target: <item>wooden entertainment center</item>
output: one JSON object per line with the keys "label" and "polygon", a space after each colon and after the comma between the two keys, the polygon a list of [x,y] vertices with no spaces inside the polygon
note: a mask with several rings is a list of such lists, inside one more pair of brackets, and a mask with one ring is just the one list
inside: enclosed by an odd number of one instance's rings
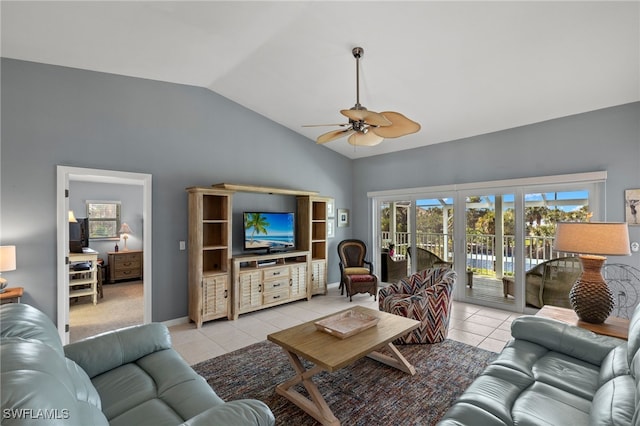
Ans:
{"label": "wooden entertainment center", "polygon": [[[189,318],[200,328],[203,322],[225,317],[232,321],[242,314],[302,299],[310,300],[313,295],[327,293],[327,203],[330,198],[321,196],[315,192],[247,185],[222,184],[205,187],[187,187],[189,210],[189,236],[188,241],[189,263]],[[296,221],[296,250],[265,254],[232,255],[232,196],[237,191],[286,195],[295,196],[297,201]]]}

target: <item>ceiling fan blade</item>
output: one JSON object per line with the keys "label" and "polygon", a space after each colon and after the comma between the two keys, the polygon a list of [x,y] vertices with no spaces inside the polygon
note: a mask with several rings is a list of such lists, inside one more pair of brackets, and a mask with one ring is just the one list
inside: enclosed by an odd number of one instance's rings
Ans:
{"label": "ceiling fan blade", "polygon": [[392,124],[389,126],[373,128],[372,130],[378,135],[384,138],[394,138],[418,132],[421,128],[420,124],[409,119],[400,113],[391,111],[386,111],[379,114],[386,117]]}
{"label": "ceiling fan blade", "polygon": [[345,127],[351,125],[348,123],[337,123],[333,124],[320,124],[306,125],[302,125],[302,127],[319,127],[338,126]]}
{"label": "ceiling fan blade", "polygon": [[321,144],[329,142],[338,139],[342,137],[347,136],[354,132],[351,128],[343,130],[335,130],[325,133],[321,135],[317,138],[317,144]]}
{"label": "ceiling fan blade", "polygon": [[377,145],[382,142],[385,138],[379,136],[371,131],[366,133],[356,132],[354,133],[348,138],[348,142],[352,145],[357,146],[373,146]]}
{"label": "ceiling fan blade", "polygon": [[340,113],[354,121],[363,121],[367,124],[375,126],[389,126],[392,124],[391,121],[381,114],[371,111],[364,109],[349,109],[347,110],[341,110]]}

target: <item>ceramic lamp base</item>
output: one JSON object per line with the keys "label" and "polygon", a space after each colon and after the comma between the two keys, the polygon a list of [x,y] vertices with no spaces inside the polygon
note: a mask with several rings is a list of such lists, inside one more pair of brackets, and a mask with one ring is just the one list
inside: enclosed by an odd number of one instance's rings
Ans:
{"label": "ceramic lamp base", "polygon": [[570,303],[580,320],[591,323],[598,324],[603,323],[608,317],[612,311],[614,306],[614,302],[612,294],[602,276],[601,270],[606,258],[599,256],[579,256],[583,271],[581,275],[573,286],[569,294]]}

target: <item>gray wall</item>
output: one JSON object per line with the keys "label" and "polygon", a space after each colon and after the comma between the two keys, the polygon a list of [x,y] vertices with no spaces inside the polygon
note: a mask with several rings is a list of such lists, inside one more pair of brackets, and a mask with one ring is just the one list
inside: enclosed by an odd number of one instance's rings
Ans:
{"label": "gray wall", "polygon": [[[624,189],[640,188],[640,102],[610,108],[446,143],[384,155],[360,159],[353,162],[354,172],[354,210],[357,217],[371,216],[367,192],[372,191],[453,184],[587,172],[606,170],[608,174],[606,186],[606,220],[611,221],[624,221]],[[354,223],[354,235],[368,236],[368,221],[360,220]],[[640,254],[636,253],[629,257],[615,259],[640,268]],[[640,241],[640,226],[630,226],[631,241]],[[423,132],[429,132],[428,123],[424,123]]]}
{"label": "gray wall", "polygon": [[[227,182],[313,190],[336,198],[336,206],[351,208],[351,161],[301,136],[206,89],[8,59],[1,59],[2,144],[1,149],[1,243],[17,245],[17,270],[4,274],[11,284],[25,286],[24,301],[41,309],[56,320],[56,165],[62,165],[152,174],[153,254],[153,320],[162,321],[187,316],[187,251],[179,251],[178,241],[187,239],[187,200],[185,187]],[[340,228],[330,246],[330,281],[338,281],[335,247],[337,241],[350,236],[351,228]],[[263,196],[256,196],[254,205],[248,194],[243,194],[242,208],[268,209],[273,205]]]}

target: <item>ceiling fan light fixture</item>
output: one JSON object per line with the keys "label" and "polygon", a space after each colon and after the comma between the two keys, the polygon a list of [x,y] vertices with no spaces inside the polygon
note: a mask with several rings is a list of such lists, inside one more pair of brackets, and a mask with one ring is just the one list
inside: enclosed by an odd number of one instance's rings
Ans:
{"label": "ceiling fan light fixture", "polygon": [[349,123],[341,126],[349,126],[346,129],[333,131],[322,134],[317,139],[318,144],[329,142],[348,135],[348,143],[355,146],[374,146],[379,144],[386,138],[394,138],[418,132],[421,128],[420,124],[409,119],[402,114],[391,111],[380,113],[368,110],[359,103],[359,61],[365,50],[361,47],[356,47],[352,49],[352,53],[356,61],[356,102],[353,108],[340,110],[340,113],[349,119]]}
{"label": "ceiling fan light fixture", "polygon": [[379,144],[385,139],[372,131],[370,132],[363,133],[361,132],[354,132],[347,140],[349,144],[356,146],[374,146]]}

